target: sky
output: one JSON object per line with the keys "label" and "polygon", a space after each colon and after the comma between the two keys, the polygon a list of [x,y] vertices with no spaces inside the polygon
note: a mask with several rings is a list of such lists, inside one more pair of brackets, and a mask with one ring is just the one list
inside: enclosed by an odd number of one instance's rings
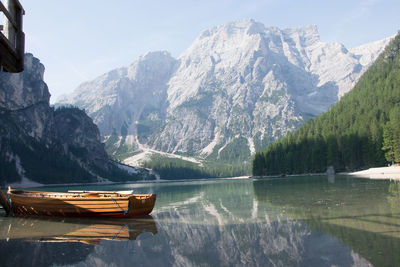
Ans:
{"label": "sky", "polygon": [[115,0],[111,1],[99,0],[20,0],[26,12],[24,19],[25,45],[26,51],[39,58],[46,68],[44,79],[48,86],[51,94],[51,103],[55,103],[59,96],[70,93],[81,83],[92,80],[104,73],[116,68],[129,65],[141,55],[154,51],[169,51],[175,58],[186,50],[204,30],[241,19],[251,18],[267,26],[275,26],[282,29],[313,24],[318,26],[321,40],[325,42],[340,42],[348,48],[354,47],[394,35],[400,30],[400,0],[394,0],[275,0],[132,0]]}

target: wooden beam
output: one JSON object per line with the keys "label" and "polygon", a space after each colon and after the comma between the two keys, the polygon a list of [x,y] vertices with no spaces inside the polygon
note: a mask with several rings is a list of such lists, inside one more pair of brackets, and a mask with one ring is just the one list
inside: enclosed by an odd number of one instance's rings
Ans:
{"label": "wooden beam", "polygon": [[25,15],[25,12],[20,2],[18,1],[20,0],[13,0],[15,5],[21,10],[22,10],[23,14],[21,15]]}
{"label": "wooden beam", "polygon": [[20,69],[19,57],[17,53],[10,42],[9,41],[4,35],[0,33],[0,56],[1,64],[4,68],[5,71],[14,73],[22,71]]}
{"label": "wooden beam", "polygon": [[0,11],[4,13],[4,14],[7,18],[9,22],[13,25],[14,28],[18,28],[16,21],[15,21],[13,16],[11,15],[7,9],[3,4],[4,3],[0,2]]}
{"label": "wooden beam", "polygon": [[23,19],[24,11],[21,5],[18,0],[9,0],[6,8],[1,0],[0,0],[0,12],[3,12],[6,18],[5,17],[4,25],[0,25],[2,26],[0,34],[0,63],[4,70],[8,72],[17,73],[23,71],[24,67],[25,40],[25,36],[22,30],[23,24]]}

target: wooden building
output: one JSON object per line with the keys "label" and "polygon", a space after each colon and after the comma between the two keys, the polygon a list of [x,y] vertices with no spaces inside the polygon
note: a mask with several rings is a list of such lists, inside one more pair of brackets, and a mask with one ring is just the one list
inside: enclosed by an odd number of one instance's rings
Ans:
{"label": "wooden building", "polygon": [[23,30],[23,16],[25,12],[22,6],[18,0],[0,0],[0,11],[3,18],[3,25],[0,25],[0,67],[2,71],[10,72],[15,73],[23,71],[24,67],[25,40],[25,36]]}

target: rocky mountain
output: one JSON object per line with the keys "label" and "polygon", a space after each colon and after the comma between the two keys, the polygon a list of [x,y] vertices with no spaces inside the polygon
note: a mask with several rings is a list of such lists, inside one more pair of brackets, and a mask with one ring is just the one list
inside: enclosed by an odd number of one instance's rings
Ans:
{"label": "rocky mountain", "polygon": [[40,61],[28,53],[25,57],[25,71],[17,74],[0,73],[0,184],[31,181],[42,183],[94,182],[108,179],[113,180],[134,179],[143,178],[138,172],[134,175],[120,169],[118,164],[110,161],[100,140],[100,133],[97,127],[84,111],[74,108],[65,108],[55,109],[49,105],[50,94],[47,86],[43,80],[44,68]]}
{"label": "rocky mountain", "polygon": [[313,120],[302,125],[299,130],[295,131],[276,141],[264,150],[254,156],[253,167],[253,174],[258,176],[269,175],[312,173],[322,173],[329,169],[334,172],[348,172],[382,166],[389,164],[400,163],[400,97],[400,34],[397,34],[390,42],[375,61],[362,76],[352,90],[342,98],[326,112],[317,117]]}
{"label": "rocky mountain", "polygon": [[350,49],[339,43],[327,43],[320,40],[316,26],[285,29],[267,27],[253,20],[241,20],[204,31],[179,58],[175,60],[168,52],[155,52],[144,55],[129,66],[114,70],[80,86],[73,93],[58,100],[59,105],[71,104],[84,109],[98,126],[102,135],[105,139],[108,152],[130,164],[137,164],[138,152],[159,151],[214,161],[228,162],[245,161],[257,150],[262,149],[274,140],[295,129],[305,121],[325,111],[341,97],[350,90],[360,76],[384,48],[390,38]]}

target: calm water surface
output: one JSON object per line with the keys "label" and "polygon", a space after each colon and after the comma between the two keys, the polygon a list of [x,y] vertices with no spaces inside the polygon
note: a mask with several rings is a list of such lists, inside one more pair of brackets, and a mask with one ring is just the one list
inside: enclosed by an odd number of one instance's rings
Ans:
{"label": "calm water surface", "polygon": [[[157,202],[151,216],[138,219],[107,220],[28,218],[0,216],[0,266],[212,266],[400,266],[400,183],[340,177],[299,177],[288,179],[270,179],[216,180],[84,187],[88,190],[120,190],[133,189],[138,193],[157,192]],[[45,188],[45,190],[63,191],[77,187]]]}

